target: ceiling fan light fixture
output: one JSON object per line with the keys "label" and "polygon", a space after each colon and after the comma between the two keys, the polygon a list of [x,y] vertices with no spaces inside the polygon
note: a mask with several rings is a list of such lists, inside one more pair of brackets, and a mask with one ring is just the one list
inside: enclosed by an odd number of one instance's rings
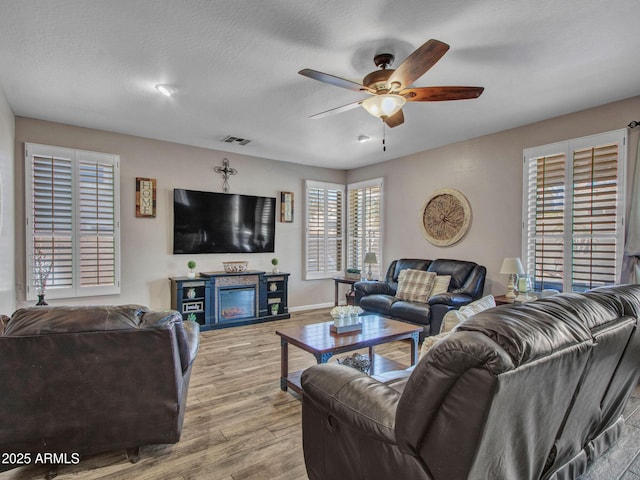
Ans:
{"label": "ceiling fan light fixture", "polygon": [[177,89],[177,88],[171,85],[165,84],[157,84],[155,87],[159,92],[168,97],[172,96],[176,93]]}
{"label": "ceiling fan light fixture", "polygon": [[381,94],[372,96],[364,100],[362,104],[366,111],[372,115],[379,118],[384,118],[392,116],[400,110],[406,102],[405,98],[396,94]]}

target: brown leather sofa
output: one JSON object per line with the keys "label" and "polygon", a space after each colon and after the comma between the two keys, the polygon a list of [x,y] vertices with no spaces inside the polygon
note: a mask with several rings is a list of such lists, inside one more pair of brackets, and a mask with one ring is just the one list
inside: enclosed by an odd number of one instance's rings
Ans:
{"label": "brown leather sofa", "polygon": [[[483,295],[486,273],[486,268],[473,262],[468,261],[445,259],[428,260],[422,259],[398,259],[391,262],[383,281],[362,281],[354,284],[355,298],[355,303],[368,313],[376,313],[423,326],[424,330],[421,339],[426,335],[434,335],[439,333],[442,320],[444,316],[449,310],[456,309],[478,299]],[[434,272],[438,275],[451,275],[448,292],[431,297],[427,303],[423,303],[400,300],[395,297],[398,286],[398,280],[400,272],[405,269],[410,269]]]}
{"label": "brown leather sofa", "polygon": [[302,414],[304,453],[309,480],[349,479],[510,480],[563,480],[579,478],[593,461],[618,440],[623,430],[622,409],[638,383],[640,371],[640,337],[637,324],[640,313],[640,284],[597,289],[583,294],[561,294],[524,304],[499,306],[474,315],[457,326],[452,333],[429,349],[413,370],[385,376],[383,381],[342,365],[322,364],[307,369],[301,378],[304,395]]}
{"label": "brown leather sofa", "polygon": [[143,445],[176,443],[181,435],[191,369],[199,347],[199,324],[183,320],[176,311],[153,311],[138,305],[117,306],[31,307],[18,310],[9,318],[4,316],[0,325],[0,452],[41,453],[59,453],[74,456],[126,448],[131,461],[137,461],[138,448]]}

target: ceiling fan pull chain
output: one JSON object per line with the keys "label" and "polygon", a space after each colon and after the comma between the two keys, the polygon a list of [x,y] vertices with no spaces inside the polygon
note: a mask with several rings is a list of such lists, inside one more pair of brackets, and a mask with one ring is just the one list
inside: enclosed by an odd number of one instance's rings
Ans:
{"label": "ceiling fan pull chain", "polygon": [[384,121],[382,122],[383,130],[382,142],[383,148],[383,152],[386,152],[386,132],[385,125]]}

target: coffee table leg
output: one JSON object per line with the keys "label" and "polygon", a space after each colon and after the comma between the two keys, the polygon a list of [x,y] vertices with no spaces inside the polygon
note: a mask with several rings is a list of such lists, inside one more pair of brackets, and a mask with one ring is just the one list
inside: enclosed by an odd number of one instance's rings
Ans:
{"label": "coffee table leg", "polygon": [[320,354],[314,354],[315,357],[318,364],[325,363],[327,363],[333,355],[333,353],[324,353]]}
{"label": "coffee table leg", "polygon": [[288,364],[288,341],[281,337],[281,370],[280,387],[282,391],[287,391]]}
{"label": "coffee table leg", "polygon": [[374,352],[374,347],[372,346],[370,346],[368,350],[369,350],[369,354],[370,366],[369,370],[370,374],[374,374],[375,372],[375,366],[374,361],[375,357]]}
{"label": "coffee table leg", "polygon": [[417,363],[418,359],[418,349],[419,333],[416,332],[412,334],[411,339],[411,365],[415,365]]}

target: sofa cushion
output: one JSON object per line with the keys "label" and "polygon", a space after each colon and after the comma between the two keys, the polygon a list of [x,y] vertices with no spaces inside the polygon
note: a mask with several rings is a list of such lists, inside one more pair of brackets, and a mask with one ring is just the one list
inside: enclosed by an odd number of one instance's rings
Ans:
{"label": "sofa cushion", "polygon": [[391,305],[389,313],[394,317],[423,325],[429,325],[430,317],[430,306],[428,303],[410,302],[398,300]]}
{"label": "sofa cushion", "polygon": [[389,315],[391,307],[394,303],[399,300],[395,297],[390,295],[380,294],[376,294],[363,297],[360,301],[360,307],[366,311],[370,311],[378,313],[385,315]]}
{"label": "sofa cushion", "polygon": [[426,303],[432,290],[436,274],[432,272],[410,269],[406,269],[399,273],[398,286],[396,296],[399,300]]}
{"label": "sofa cushion", "polygon": [[450,286],[451,276],[449,275],[436,275],[433,287],[429,297],[434,297],[432,296],[443,294],[448,292],[449,284]]}

